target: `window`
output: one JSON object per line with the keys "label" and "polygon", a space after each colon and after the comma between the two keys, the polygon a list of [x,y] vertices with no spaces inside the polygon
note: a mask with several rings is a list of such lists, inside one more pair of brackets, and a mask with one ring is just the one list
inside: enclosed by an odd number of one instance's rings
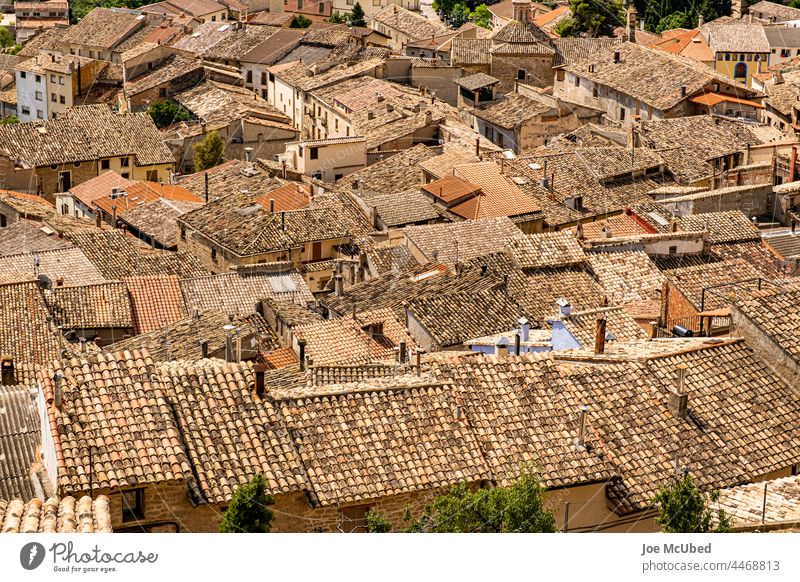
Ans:
{"label": "window", "polygon": [[266,72],[262,72],[261,75],[261,83],[262,85],[266,85],[267,83],[267,74]]}
{"label": "window", "polygon": [[747,75],[747,68],[746,64],[740,62],[735,65],[734,72],[734,79],[746,79]]}
{"label": "window", "polygon": [[725,59],[723,60],[728,61],[730,60],[730,53],[725,53]]}
{"label": "window", "polygon": [[624,121],[625,119],[625,108],[620,108],[620,116],[619,114],[620,121]]}
{"label": "window", "polygon": [[110,160],[108,159],[104,159],[100,161],[101,169],[105,170],[110,169]]}
{"label": "window", "polygon": [[120,166],[123,167],[129,167],[129,157],[124,157],[120,158]]}
{"label": "window", "polygon": [[504,147],[504,134],[500,132],[497,132],[497,145],[500,147]]}
{"label": "window", "polygon": [[37,118],[40,119],[44,119],[44,115],[43,111],[39,110],[37,110]]}
{"label": "window", "polygon": [[253,80],[253,77],[252,70],[248,70],[246,76],[246,81],[248,84],[252,84]]}
{"label": "window", "polygon": [[598,97],[598,86],[599,85],[595,84],[593,86],[593,97],[596,98]]}
{"label": "window", "polygon": [[124,491],[121,492],[122,509],[122,522],[128,522],[144,519],[144,489],[135,489],[134,490]]}
{"label": "window", "polygon": [[300,10],[303,8],[303,0],[297,0],[297,9]]}
{"label": "window", "polygon": [[580,87],[580,77],[576,76],[575,79],[575,83],[574,81],[575,87]]}
{"label": "window", "polygon": [[677,254],[677,246],[670,246],[668,250],[669,254],[672,255]]}
{"label": "window", "polygon": [[790,55],[790,49],[781,49],[781,51],[780,56],[783,58],[788,58]]}
{"label": "window", "polygon": [[51,74],[50,77],[50,81],[51,83],[55,83],[56,81],[56,76],[55,74]]}
{"label": "window", "polygon": [[65,96],[63,95],[61,95],[59,99],[59,100],[61,104],[65,104]]}
{"label": "window", "polygon": [[320,2],[318,6],[318,9],[319,13],[323,13],[324,11],[324,3],[322,2]]}
{"label": "window", "polygon": [[517,72],[517,80],[522,80],[523,82],[526,78],[526,71],[523,69],[518,69]]}
{"label": "window", "polygon": [[147,170],[146,175],[146,180],[150,182],[158,182],[158,171],[156,170]]}
{"label": "window", "polygon": [[51,93],[51,101],[55,103],[56,101],[57,103],[57,95],[55,93]]}
{"label": "window", "polygon": [[262,89],[261,94],[262,99],[267,100],[268,98],[268,93],[266,89]]}
{"label": "window", "polygon": [[94,59],[96,55],[95,56],[95,51],[89,51],[89,54],[90,58]]}
{"label": "window", "polygon": [[63,76],[59,76],[59,83],[60,85],[64,85],[65,83],[64,78]]}
{"label": "window", "polygon": [[25,71],[21,71],[20,74],[21,78],[24,79],[26,78],[26,73]]}
{"label": "window", "polygon": [[30,114],[30,110],[29,107],[25,106],[23,106],[22,109],[22,114],[24,115],[28,115]]}
{"label": "window", "polygon": [[216,15],[212,16],[211,20],[212,22],[216,21],[216,16],[214,16]]}
{"label": "window", "polygon": [[37,83],[41,83],[42,79],[43,78],[39,75],[35,75],[35,80]]}
{"label": "window", "polygon": [[159,88],[159,96],[162,97],[166,97],[167,93],[167,92],[166,88]]}
{"label": "window", "polygon": [[58,173],[58,192],[66,192],[70,189],[72,185],[71,178],[71,171],[63,171]]}
{"label": "window", "polygon": [[68,204],[64,203],[63,205],[62,203],[61,211],[62,215],[66,215],[69,213],[69,209]]}
{"label": "window", "polygon": [[124,172],[120,174],[123,178],[127,179],[129,178],[129,174],[128,172]]}
{"label": "window", "polygon": [[81,162],[74,162],[74,167],[76,167],[76,168],[81,166]]}
{"label": "window", "polygon": [[215,248],[212,248],[211,251],[211,257],[212,261],[217,262],[217,252]]}
{"label": "window", "polygon": [[318,159],[318,149],[320,149],[316,147],[312,147],[310,148],[309,149],[309,153],[310,159],[314,160]]}
{"label": "window", "polygon": [[43,99],[43,95],[41,91],[36,91],[35,94],[35,99],[38,101],[42,101]]}
{"label": "window", "polygon": [[186,241],[186,232],[184,228],[181,228],[180,231],[180,240],[185,241]]}

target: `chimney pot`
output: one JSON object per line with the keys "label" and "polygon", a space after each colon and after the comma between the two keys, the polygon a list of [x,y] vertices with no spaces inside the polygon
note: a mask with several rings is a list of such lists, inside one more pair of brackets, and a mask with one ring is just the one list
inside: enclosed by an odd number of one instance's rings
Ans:
{"label": "chimney pot", "polygon": [[508,341],[505,337],[501,337],[497,342],[495,348],[496,348],[495,353],[498,359],[502,359],[508,356]]}
{"label": "chimney pot", "polygon": [[335,277],[335,286],[334,288],[336,296],[340,297],[344,295],[343,286],[343,278],[341,274],[337,274]]}
{"label": "chimney pot", "polygon": [[306,340],[301,338],[297,340],[299,352],[300,371],[305,371],[306,367]]}

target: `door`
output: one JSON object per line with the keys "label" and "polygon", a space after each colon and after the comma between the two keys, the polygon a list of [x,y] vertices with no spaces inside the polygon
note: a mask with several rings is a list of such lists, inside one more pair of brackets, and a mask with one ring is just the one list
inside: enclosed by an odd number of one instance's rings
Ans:
{"label": "door", "polygon": [[312,245],[312,256],[311,261],[319,261],[322,257],[322,242],[313,242]]}
{"label": "door", "polygon": [[67,192],[71,187],[71,172],[69,171],[58,172],[58,192]]}

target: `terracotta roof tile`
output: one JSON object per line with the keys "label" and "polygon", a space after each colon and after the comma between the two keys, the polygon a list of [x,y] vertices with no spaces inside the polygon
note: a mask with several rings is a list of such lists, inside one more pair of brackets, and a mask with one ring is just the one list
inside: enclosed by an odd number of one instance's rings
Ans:
{"label": "terracotta roof tile", "polygon": [[109,499],[103,494],[94,499],[87,495],[77,499],[70,496],[60,498],[51,497],[44,501],[40,499],[27,497],[28,501],[19,498],[7,500],[0,500],[0,533],[112,533]]}
{"label": "terracotta roof tile", "polygon": [[130,276],[124,280],[130,296],[135,334],[142,334],[150,332],[175,322],[187,315],[183,304],[177,277],[173,275]]}
{"label": "terracotta roof tile", "polygon": [[93,285],[66,287],[54,287],[47,300],[56,324],[65,328],[84,329],[123,328],[133,328],[133,320],[129,295],[125,284],[121,282],[106,282]]}
{"label": "terracotta roof tile", "polygon": [[521,269],[535,269],[551,267],[561,267],[581,264],[585,262],[586,257],[579,243],[571,232],[562,232],[544,233],[528,235],[519,235],[508,241],[508,249]]}

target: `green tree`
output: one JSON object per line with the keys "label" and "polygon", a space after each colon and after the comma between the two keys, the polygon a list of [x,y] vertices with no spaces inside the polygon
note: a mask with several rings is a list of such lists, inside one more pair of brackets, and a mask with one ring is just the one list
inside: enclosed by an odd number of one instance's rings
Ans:
{"label": "green tree", "polygon": [[520,532],[527,533],[554,532],[556,528],[553,512],[544,507],[544,491],[535,472],[529,467],[523,466],[516,482],[506,487],[498,487],[473,491],[464,483],[454,486],[448,494],[436,498],[433,503],[425,508],[421,516],[415,519],[406,514],[406,519],[411,524],[405,531],[412,532],[460,533],[503,533]]}
{"label": "green tree", "polygon": [[9,30],[6,26],[0,26],[0,47],[12,47],[16,45],[16,42],[13,34]]}
{"label": "green tree", "polygon": [[267,507],[275,502],[273,497],[267,493],[267,485],[265,477],[259,473],[249,483],[241,485],[236,489],[221,522],[220,533],[269,533],[275,514]]}
{"label": "green tree", "polygon": [[334,12],[328,20],[328,22],[338,24],[342,24],[347,22],[347,17],[341,13],[337,11],[338,12]]}
{"label": "green tree", "polygon": [[359,27],[366,27],[367,25],[364,11],[362,7],[359,2],[356,2],[353,7],[350,15],[349,22],[350,26]]}
{"label": "green tree", "polygon": [[189,111],[179,104],[169,100],[155,101],[150,107],[148,111],[158,129],[160,129],[180,121],[185,121],[191,118]]}
{"label": "green tree", "polygon": [[587,36],[591,37],[606,36],[611,36],[616,27],[625,25],[625,15],[622,3],[618,0],[570,0],[569,4],[571,13],[570,17],[563,20],[556,26],[555,32],[561,36]]}
{"label": "green tree", "polygon": [[458,28],[467,22],[470,21],[472,14],[469,6],[462,2],[458,2],[453,8],[449,16],[451,26]]}
{"label": "green tree", "polygon": [[696,486],[691,476],[687,472],[683,477],[661,487],[653,502],[658,506],[659,514],[656,520],[664,533],[705,533],[726,532],[730,530],[731,524],[730,520],[723,510],[716,511],[717,526],[711,525],[714,514],[710,506],[719,499],[719,491],[713,491],[706,495],[702,494]]}
{"label": "green tree", "polygon": [[0,125],[11,125],[19,123],[19,119],[14,115],[9,116],[4,118],[0,118]]}
{"label": "green tree", "polygon": [[197,172],[205,170],[220,164],[223,160],[224,144],[216,130],[212,130],[206,136],[202,142],[193,145],[194,153],[194,171]]}
{"label": "green tree", "polygon": [[671,30],[677,28],[691,28],[693,19],[692,20],[692,15],[682,11],[678,11],[662,18],[655,28],[655,32],[660,34],[667,30]]}
{"label": "green tree", "polygon": [[307,28],[311,26],[312,22],[311,20],[301,14],[297,14],[299,15],[294,16],[289,25],[290,28],[301,29]]}
{"label": "green tree", "polygon": [[795,8],[800,8],[800,0],[790,0],[787,5],[790,7]]}
{"label": "green tree", "polygon": [[481,4],[476,7],[472,14],[472,21],[477,25],[488,29],[491,28],[492,14],[486,4]]}
{"label": "green tree", "polygon": [[367,532],[372,533],[387,533],[391,531],[392,525],[390,521],[378,513],[370,510],[365,514]]}

